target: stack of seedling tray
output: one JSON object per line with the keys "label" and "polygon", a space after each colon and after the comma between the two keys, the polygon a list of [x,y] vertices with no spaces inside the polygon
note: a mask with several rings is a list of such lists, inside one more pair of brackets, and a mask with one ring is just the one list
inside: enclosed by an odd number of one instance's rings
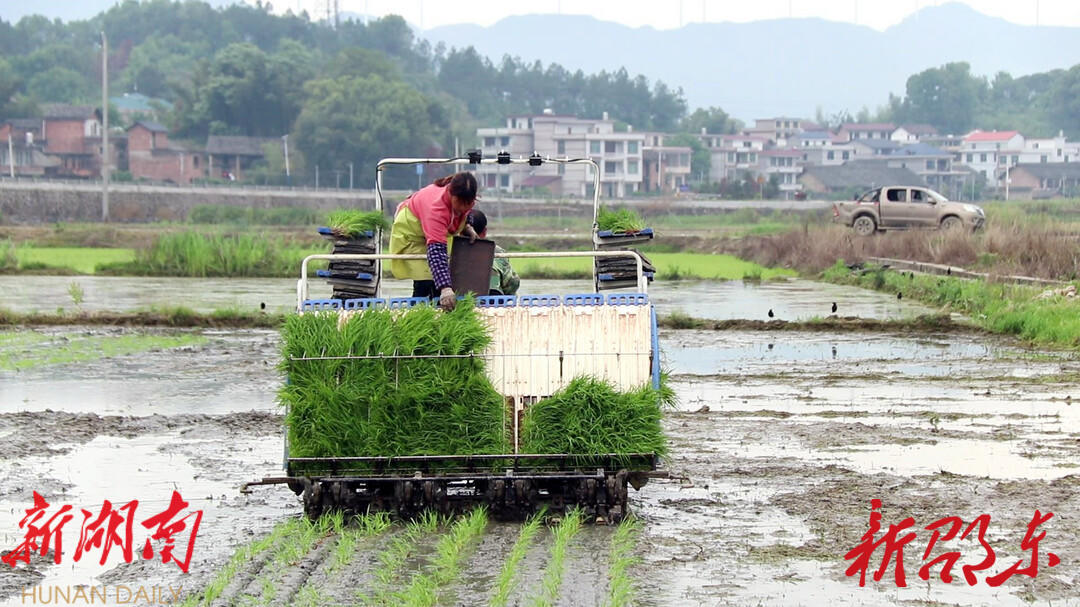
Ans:
{"label": "stack of seedling tray", "polygon": [[475,312],[471,298],[466,298],[450,313],[424,303],[407,309],[373,307],[353,312],[320,312],[289,316],[283,328],[283,367],[289,379],[279,392],[279,399],[287,408],[290,457],[313,457],[494,454],[507,453],[506,421],[508,414],[503,400],[485,375],[483,360],[468,355],[484,351],[490,340],[487,330]]}
{"label": "stack of seedling tray", "polygon": [[[333,298],[343,300],[376,297],[380,276],[378,260],[339,260],[330,262],[328,269],[316,271],[317,276],[326,279],[333,289]],[[354,235],[345,235],[328,227],[320,227],[318,232],[333,243],[332,254],[372,254],[376,252],[375,242],[376,232],[372,230],[359,232]]]}
{"label": "stack of seedling tray", "polygon": [[[606,290],[622,288],[637,288],[637,270],[636,261],[630,257],[609,257],[607,258],[596,258],[595,264],[597,283],[600,290]],[[638,255],[642,257],[643,267],[643,272],[647,280],[651,282],[655,273],[655,268],[650,260],[642,253],[638,251]]]}
{"label": "stack of seedling tray", "polygon": [[[511,438],[514,414],[488,378],[483,353],[490,343],[489,330],[475,310],[473,296],[467,296],[449,313],[425,303],[402,309],[374,306],[360,310],[312,312],[289,316],[282,330],[282,368],[288,379],[279,392],[279,402],[286,407],[290,457],[332,457],[501,454],[513,452]],[[675,397],[662,375],[659,390],[648,384],[627,392],[617,391],[608,381],[580,376],[560,391],[528,407],[524,419],[520,453],[593,455],[629,453],[667,453],[661,426],[661,405],[671,404]]]}
{"label": "stack of seedling tray", "polygon": [[[592,235],[595,250],[629,250],[628,245],[638,245],[650,242],[654,236],[653,230],[645,225],[640,215],[630,209],[611,210],[601,208],[597,218],[597,227]],[[604,290],[637,287],[636,261],[629,257],[595,258],[595,268],[598,290]],[[638,252],[643,260],[643,271],[648,281],[652,281],[655,271],[653,264],[645,255]]]}

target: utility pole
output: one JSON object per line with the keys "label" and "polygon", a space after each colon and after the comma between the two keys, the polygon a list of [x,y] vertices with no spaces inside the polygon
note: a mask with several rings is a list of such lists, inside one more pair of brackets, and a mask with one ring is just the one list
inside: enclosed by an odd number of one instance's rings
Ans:
{"label": "utility pole", "polygon": [[349,189],[352,190],[353,188],[354,181],[353,180],[353,170],[354,164],[351,160],[349,163]]}
{"label": "utility pole", "polygon": [[108,222],[109,218],[109,144],[108,139],[109,135],[108,108],[108,52],[107,39],[104,31],[101,32],[102,48],[102,116],[103,123],[102,142],[102,173],[103,181],[102,204],[102,222]]}
{"label": "utility pole", "polygon": [[13,146],[11,132],[9,131],[7,139],[8,141],[8,148],[9,164],[10,176],[13,180],[15,177],[14,161],[13,150]]}
{"label": "utility pole", "polygon": [[317,190],[319,186],[319,168],[317,164],[316,163],[315,170],[315,189]]}
{"label": "utility pole", "polygon": [[1009,174],[1010,168],[1008,162],[1008,158],[1006,158],[1005,183],[1005,200],[1008,201],[1009,199],[1009,195],[1010,179]]}
{"label": "utility pole", "polygon": [[291,177],[289,160],[288,147],[287,143],[288,141],[288,134],[282,136],[284,151],[284,159],[287,182],[287,185],[291,186]]}

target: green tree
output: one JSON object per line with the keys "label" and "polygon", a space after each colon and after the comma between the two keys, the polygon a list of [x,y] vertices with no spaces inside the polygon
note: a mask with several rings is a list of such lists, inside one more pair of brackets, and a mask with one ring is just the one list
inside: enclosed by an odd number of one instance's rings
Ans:
{"label": "green tree", "polygon": [[709,107],[697,109],[682,121],[682,130],[691,133],[700,133],[702,129],[711,134],[734,134],[743,127],[740,121],[731,118],[721,107]]}
{"label": "green tree", "polygon": [[304,88],[307,98],[298,118],[291,139],[303,154],[309,167],[319,166],[322,171],[342,169],[352,162],[358,167],[373,167],[380,158],[390,156],[415,156],[430,152],[432,147],[439,142],[446,125],[435,124],[432,119],[432,102],[414,89],[401,81],[389,81],[377,76],[318,79],[308,82]]}
{"label": "green tree", "polygon": [[971,75],[969,63],[964,62],[947,63],[939,68],[930,68],[908,78],[906,89],[906,97],[903,103],[902,117],[906,122],[927,123],[933,125],[942,133],[964,134],[975,127],[976,113],[987,90],[986,80]]}
{"label": "green tree", "polygon": [[1047,113],[1051,123],[1059,126],[1071,137],[1080,137],[1080,93],[1080,65],[1076,65],[1061,74],[1049,91],[1047,102]]}
{"label": "green tree", "polygon": [[27,92],[34,98],[42,102],[74,102],[88,99],[91,93],[91,87],[83,75],[69,68],[55,66],[33,76],[27,83]]}

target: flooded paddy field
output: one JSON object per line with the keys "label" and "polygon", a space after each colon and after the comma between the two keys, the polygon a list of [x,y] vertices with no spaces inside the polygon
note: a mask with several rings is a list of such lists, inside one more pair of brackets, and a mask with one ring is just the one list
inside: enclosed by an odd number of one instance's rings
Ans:
{"label": "flooded paddy field", "polygon": [[[30,567],[0,568],[0,604],[19,605],[25,589],[75,585],[179,587],[186,597],[229,574],[210,605],[306,605],[403,604],[429,590],[441,604],[572,605],[1080,605],[1080,410],[1080,360],[1068,353],[1031,351],[1009,340],[966,334],[904,336],[899,334],[723,331],[661,331],[665,362],[682,403],[664,418],[672,453],[663,466],[671,478],[654,480],[630,497],[639,525],[625,534],[609,526],[539,525],[529,537],[521,523],[481,521],[472,527],[440,520],[420,529],[368,520],[363,527],[308,529],[299,521],[300,501],[281,485],[239,493],[240,483],[281,473],[282,435],[275,394],[279,385],[277,332],[260,330],[182,331],[60,327],[15,333],[24,337],[7,341],[23,355],[84,338],[198,336],[116,356],[101,346],[101,356],[0,371],[0,535],[6,551],[22,539],[17,527],[36,492],[57,507],[65,504],[96,511],[105,499],[121,504],[136,498],[147,513],[165,509],[174,490],[204,513],[188,574],[173,565],[136,558],[127,565],[116,550],[102,566],[95,556],[73,563],[65,546],[63,563],[37,557]],[[879,582],[871,579],[885,552],[877,550],[864,588],[846,574],[846,555],[866,532],[873,499],[881,499],[884,528],[912,516],[917,537],[903,548],[906,587],[897,588],[891,567]],[[969,523],[983,513],[992,517],[986,535],[997,561],[969,587],[960,568],[980,563],[985,553],[974,538],[939,543],[932,555],[960,550],[952,584],[918,577],[930,533],[924,527],[949,515]],[[1036,509],[1054,516],[1039,527],[1038,576],[1017,575],[992,588],[984,579],[1031,555],[1020,543]],[[628,604],[612,600],[628,580],[634,583]],[[1061,560],[1050,568],[1049,552]]]}
{"label": "flooded paddy field", "polygon": [[[88,311],[132,311],[154,307],[184,306],[201,313],[209,313],[219,309],[256,310],[278,313],[294,310],[296,303],[296,279],[234,278],[227,279],[82,276],[76,277],[0,275],[0,308],[20,313],[53,313],[60,307],[70,312],[76,310],[69,292],[71,283],[78,283],[84,294],[78,309]],[[650,285],[649,293],[658,313],[664,315],[679,311],[694,317],[717,320],[739,319],[768,320],[768,310],[773,310],[775,319],[793,321],[829,316],[832,302],[837,302],[839,316],[881,320],[908,318],[933,312],[919,303],[895,299],[895,295],[857,288],[798,279],[780,279],[766,282],[666,281]],[[589,280],[527,280],[522,281],[521,294],[580,293],[593,292]],[[383,283],[386,296],[397,297],[411,295],[411,282],[387,279]],[[318,280],[311,280],[310,297],[330,297],[330,289]]]}

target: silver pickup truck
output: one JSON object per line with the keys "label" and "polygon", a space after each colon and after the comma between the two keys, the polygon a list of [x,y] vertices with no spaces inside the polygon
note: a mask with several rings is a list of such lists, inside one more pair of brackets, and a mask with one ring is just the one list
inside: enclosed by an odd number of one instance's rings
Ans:
{"label": "silver pickup truck", "polygon": [[979,206],[966,203],[953,202],[929,188],[905,186],[886,186],[867,191],[855,200],[848,202],[838,202],[833,205],[833,221],[852,227],[858,235],[869,235],[879,231],[898,229],[938,229],[949,230],[965,228],[974,231],[982,227],[985,221],[985,213]]}

